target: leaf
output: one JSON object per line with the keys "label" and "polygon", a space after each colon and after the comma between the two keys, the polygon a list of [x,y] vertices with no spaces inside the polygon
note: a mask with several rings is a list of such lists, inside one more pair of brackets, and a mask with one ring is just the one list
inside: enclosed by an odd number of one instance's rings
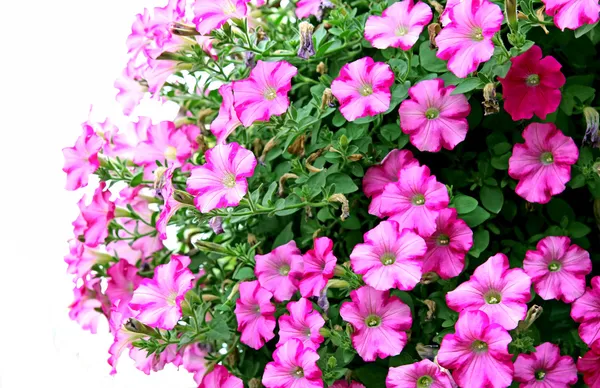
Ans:
{"label": "leaf", "polygon": [[423,68],[428,71],[436,73],[442,73],[448,71],[447,67],[446,62],[436,57],[437,50],[431,50],[429,46],[429,41],[425,40],[419,47],[419,53],[420,63]]}
{"label": "leaf", "polygon": [[207,341],[227,341],[230,337],[229,327],[224,319],[221,315],[216,315],[207,323],[209,330],[206,334]]}
{"label": "leaf", "polygon": [[480,79],[476,77],[472,77],[466,79],[457,85],[457,86],[451,94],[453,95],[462,94],[483,86],[483,85]]}
{"label": "leaf", "polygon": [[233,279],[238,280],[242,280],[249,279],[255,277],[254,270],[250,267],[241,267],[233,274]]}
{"label": "leaf", "polygon": [[409,89],[411,84],[410,81],[407,81],[403,84],[396,84],[392,86],[391,95],[391,101],[388,110],[383,114],[387,114],[396,109],[396,108],[401,102],[407,98]]}
{"label": "leaf", "polygon": [[336,111],[333,117],[332,122],[334,126],[339,127],[343,126],[346,122],[346,120],[343,116],[339,110],[337,111]]}
{"label": "leaf", "polygon": [[293,239],[294,235],[292,230],[293,222],[291,222],[286,225],[282,231],[278,234],[273,243],[272,249],[274,249],[278,247],[287,243]]}
{"label": "leaf", "polygon": [[463,195],[458,195],[453,198],[452,202],[452,206],[456,209],[458,214],[465,214],[469,213],[475,209],[478,205],[478,201],[474,198],[469,196]]}
{"label": "leaf", "polygon": [[573,210],[569,204],[565,201],[559,198],[553,198],[546,207],[551,220],[559,224],[565,216],[568,221],[575,220],[575,214]]}
{"label": "leaf", "polygon": [[575,37],[575,38],[579,38],[584,35],[588,32],[595,28],[598,23],[599,22],[592,24],[587,24],[580,27],[576,29],[574,33]]}
{"label": "leaf", "polygon": [[343,173],[333,173],[326,178],[327,185],[335,184],[335,193],[339,193],[344,194],[351,193],[359,189],[349,176]]}
{"label": "leaf", "polygon": [[499,213],[502,208],[504,201],[503,191],[499,188],[485,185],[481,189],[480,194],[480,198],[483,205],[486,209],[496,214]]}
{"label": "leaf", "polygon": [[395,123],[391,123],[383,126],[380,130],[381,135],[387,140],[392,142],[399,138],[401,133],[401,131],[399,125]]}
{"label": "leaf", "polygon": [[473,234],[473,245],[469,253],[470,254],[475,257],[478,258],[483,251],[489,246],[490,235],[488,231],[484,229],[477,229]]}
{"label": "leaf", "polygon": [[268,206],[272,199],[274,194],[277,189],[278,184],[274,180],[270,185],[265,195],[262,200],[262,205],[266,207]]}
{"label": "leaf", "polygon": [[568,233],[570,237],[575,238],[580,238],[585,236],[591,232],[591,229],[586,225],[580,222],[571,222],[568,228]]}
{"label": "leaf", "polygon": [[474,210],[466,214],[460,216],[468,225],[468,226],[472,228],[481,224],[486,221],[490,217],[490,213],[489,213],[481,207],[477,206]]}
{"label": "leaf", "polygon": [[133,177],[130,183],[130,187],[134,187],[138,186],[142,183],[143,179],[144,172],[142,171]]}

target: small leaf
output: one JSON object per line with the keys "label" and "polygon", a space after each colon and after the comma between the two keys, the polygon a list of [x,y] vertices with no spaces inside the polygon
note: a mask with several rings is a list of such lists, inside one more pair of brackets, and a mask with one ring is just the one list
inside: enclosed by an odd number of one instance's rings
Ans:
{"label": "small leaf", "polygon": [[278,247],[287,243],[293,239],[294,235],[292,230],[293,222],[291,222],[286,225],[282,231],[278,234],[273,243],[272,249],[274,249]]}
{"label": "small leaf", "polygon": [[484,185],[480,192],[480,198],[484,207],[488,210],[494,213],[499,213],[502,208],[504,202],[504,198],[503,193],[501,189],[497,187],[490,186]]}
{"label": "small leaf", "polygon": [[477,206],[473,211],[467,214],[461,215],[461,218],[472,228],[477,226],[481,224],[486,221],[490,217],[490,213],[489,213],[481,207]]}
{"label": "small leaf", "polygon": [[144,175],[143,171],[133,177],[130,183],[130,187],[136,187],[140,185],[143,180],[143,175]]}
{"label": "small leaf", "polygon": [[254,271],[252,268],[248,267],[241,267],[233,274],[233,279],[238,280],[243,280],[253,278],[255,277]]}
{"label": "small leaf", "polygon": [[586,225],[580,222],[575,221],[571,223],[568,228],[568,233],[570,237],[575,238],[580,238],[585,236],[591,232],[591,229]]}
{"label": "small leaf", "polygon": [[463,195],[459,195],[454,197],[452,201],[452,205],[456,208],[458,214],[465,214],[469,213],[475,209],[478,205],[478,201],[474,198],[469,196]]}
{"label": "small leaf", "polygon": [[394,123],[390,123],[383,126],[380,130],[381,135],[387,140],[392,142],[399,138],[401,133],[401,131],[399,125]]}
{"label": "small leaf", "polygon": [[453,95],[462,94],[463,94],[480,87],[484,87],[480,79],[475,77],[471,77],[473,78],[468,78],[463,81],[457,85],[457,86],[451,94]]}
{"label": "small leaf", "polygon": [[349,176],[343,173],[333,173],[326,178],[327,185],[335,184],[335,192],[343,194],[351,193],[359,189]]}
{"label": "small leaf", "polygon": [[423,68],[428,71],[436,73],[442,73],[447,71],[447,67],[446,62],[436,57],[437,50],[431,50],[429,46],[429,41],[425,40],[419,47],[419,53],[420,63]]}

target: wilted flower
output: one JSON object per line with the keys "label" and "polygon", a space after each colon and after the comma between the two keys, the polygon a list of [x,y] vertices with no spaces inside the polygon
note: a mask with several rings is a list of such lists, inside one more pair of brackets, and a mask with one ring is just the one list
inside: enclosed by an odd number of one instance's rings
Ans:
{"label": "wilted flower", "polygon": [[298,51],[298,55],[300,58],[307,59],[315,54],[315,49],[313,43],[313,36],[314,26],[308,22],[303,21],[299,25],[299,32],[300,42]]}

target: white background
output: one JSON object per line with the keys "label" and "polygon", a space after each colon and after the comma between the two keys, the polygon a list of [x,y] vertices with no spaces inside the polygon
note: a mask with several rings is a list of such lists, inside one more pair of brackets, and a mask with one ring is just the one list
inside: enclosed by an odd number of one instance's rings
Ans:
{"label": "white background", "polygon": [[179,372],[171,364],[163,371],[147,376],[135,369],[128,355],[124,353],[116,377],[109,376],[108,349],[112,341],[105,324],[100,326],[98,335],[91,335],[69,320],[67,307],[72,301],[72,281],[65,273],[66,265],[62,259],[68,251],[67,239],[72,235],[71,223],[77,215],[77,202],[82,192],[71,193],[64,190],[65,174],[61,171],[63,160],[61,148],[72,145],[81,132],[80,124],[86,120],[91,104],[99,115],[115,115],[119,110],[115,104],[113,83],[127,63],[125,41],[136,13],[147,7],[166,4],[166,0],[107,0],[97,1],[75,0],[3,0],[0,8],[0,388],[67,387],[194,387],[192,376],[182,368]]}

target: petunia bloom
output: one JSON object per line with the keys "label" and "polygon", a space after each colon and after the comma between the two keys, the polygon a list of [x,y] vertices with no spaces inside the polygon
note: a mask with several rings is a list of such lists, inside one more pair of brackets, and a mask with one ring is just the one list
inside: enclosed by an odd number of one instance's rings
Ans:
{"label": "petunia bloom", "polygon": [[351,302],[344,302],[340,309],[340,314],[344,320],[352,324],[354,331],[351,336],[353,345],[359,355],[366,361],[374,361],[378,357],[383,358],[400,354],[407,341],[406,331],[411,328],[412,320],[410,308],[397,297],[391,296],[388,291],[378,291],[368,286],[364,286],[350,293]]}
{"label": "petunia bloom", "polygon": [[217,139],[217,144],[224,144],[228,136],[233,133],[236,128],[241,125],[234,107],[234,102],[233,89],[231,84],[226,84],[219,87],[219,92],[222,97],[222,102],[217,116],[210,125],[210,129]]}
{"label": "petunia bloom", "polygon": [[395,221],[382,221],[378,226],[364,234],[364,244],[357,244],[350,255],[350,259],[353,270],[358,274],[362,275],[365,283],[377,290],[384,291],[396,288],[406,291],[412,290],[421,279],[422,271],[422,258],[427,249],[426,241],[414,232],[408,229],[400,229],[400,225]]}
{"label": "petunia bloom", "polygon": [[113,306],[127,306],[133,295],[134,290],[138,287],[142,280],[142,277],[138,275],[138,270],[136,266],[130,264],[125,260],[121,259],[119,262],[111,266],[107,271],[110,278],[107,285],[106,294]]}
{"label": "petunia bloom", "polygon": [[322,373],[316,363],[319,357],[316,351],[310,348],[305,348],[301,341],[294,339],[290,339],[274,351],[273,356],[274,361],[270,362],[266,365],[262,379],[262,384],[268,388],[281,388],[285,387],[304,388],[323,388]]}
{"label": "petunia bloom", "polygon": [[98,153],[101,149],[103,144],[103,139],[96,134],[90,125],[83,124],[83,132],[78,138],[74,146],[63,148],[62,152],[65,160],[63,170],[67,175],[67,180],[66,189],[72,191],[88,185],[88,177],[97,170],[99,166]]}
{"label": "petunia bloom", "polygon": [[192,344],[185,346],[181,357],[182,359],[182,366],[189,372],[193,374],[194,380],[197,384],[202,383],[204,375],[206,374],[206,362],[205,357],[208,353],[202,345],[198,343],[192,343]]}
{"label": "petunia bloom", "polygon": [[568,237],[548,236],[537,243],[536,250],[527,251],[523,264],[523,269],[531,278],[534,284],[536,293],[544,300],[557,299],[566,303],[570,303],[585,293],[585,276],[591,272],[592,266],[589,253],[575,244],[570,245],[571,241]]}
{"label": "petunia bloom", "polygon": [[306,298],[313,296],[319,297],[326,285],[328,280],[333,277],[337,259],[333,253],[333,241],[326,237],[319,237],[314,240],[314,248],[306,252],[303,256],[304,268],[304,272],[299,284],[299,288],[302,296]]}
{"label": "petunia bloom", "polygon": [[367,197],[371,197],[371,202],[369,206],[369,214],[382,217],[380,209],[381,203],[381,196],[387,183],[397,182],[401,170],[406,167],[415,166],[419,166],[418,162],[413,156],[412,152],[405,150],[394,149],[382,160],[381,164],[369,168],[366,172],[363,179],[363,191]]}
{"label": "petunia bloom", "polygon": [[343,380],[338,380],[331,385],[330,388],[364,388],[366,387],[362,384],[355,381],[347,382],[349,381]]}
{"label": "petunia bloom", "polygon": [[451,22],[445,26],[438,35],[435,40],[438,47],[437,57],[444,60],[449,60],[448,69],[458,77],[464,78],[470,73],[476,70],[479,64],[488,60],[492,57],[494,49],[492,37],[500,30],[503,18],[503,13],[499,6],[488,0],[465,0],[456,4],[448,10],[448,16]]}
{"label": "petunia bloom", "polygon": [[583,378],[585,383],[591,388],[600,388],[600,352],[593,349],[591,349],[581,358],[578,359],[577,364],[577,370],[583,374]]}
{"label": "petunia bloom", "polygon": [[185,295],[193,286],[194,274],[187,268],[190,263],[190,259],[185,256],[172,255],[170,262],[166,264],[157,266],[152,279],[143,279],[139,287],[135,290],[132,298],[130,302],[130,307],[137,312],[135,318],[149,326],[167,330],[173,329],[182,315],[181,304],[185,297]]}
{"label": "petunia bloom", "polygon": [[487,315],[481,311],[467,311],[460,314],[459,318],[455,325],[455,333],[444,335],[437,357],[437,361],[442,367],[452,370],[452,376],[458,385],[463,388],[479,388],[483,387],[498,388],[506,388],[511,384],[513,375],[513,365],[511,361],[511,356],[508,352],[508,345],[512,340],[510,334],[501,326],[491,322]]}
{"label": "petunia bloom", "polygon": [[306,298],[301,298],[296,302],[289,302],[286,309],[291,313],[283,315],[279,318],[279,341],[277,346],[280,346],[289,340],[294,338],[302,341],[305,348],[317,350],[320,344],[324,341],[324,337],[320,333],[320,329],[324,326],[325,322],[323,318],[319,312],[313,309],[312,303]]}
{"label": "petunia bloom", "polygon": [[591,279],[591,288],[587,288],[584,294],[579,298],[573,302],[571,312],[571,317],[577,322],[581,323],[578,330],[580,337],[588,346],[600,351],[600,341],[596,341],[600,338],[600,275]]}
{"label": "petunia bloom", "polygon": [[255,267],[255,273],[261,286],[269,291],[273,293],[276,301],[281,302],[291,299],[292,295],[298,290],[300,280],[303,274],[303,261],[300,250],[297,247],[295,241],[292,240],[286,244],[279,246],[269,253],[264,255],[255,255],[256,266]]}
{"label": "petunia bloom", "polygon": [[467,117],[470,112],[470,106],[464,94],[452,95],[455,86],[444,87],[444,81],[439,79],[421,81],[409,89],[410,98],[402,102],[399,109],[400,121],[400,126],[403,132],[409,135],[412,144],[421,151],[438,152],[442,148],[450,150],[465,139],[468,129]]}
{"label": "petunia bloom", "polygon": [[453,388],[450,379],[446,373],[440,370],[439,366],[427,359],[411,364],[390,368],[386,380],[386,388],[422,388],[426,387],[435,388]]}
{"label": "petunia bloom", "polygon": [[164,204],[162,209],[156,222],[156,228],[159,233],[159,236],[161,240],[167,239],[167,226],[170,219],[178,210],[189,205],[181,202],[176,199],[176,193],[172,182],[173,168],[171,167],[165,171],[161,180],[164,182],[160,192],[164,200]]}
{"label": "petunia bloom", "polygon": [[463,220],[457,218],[457,213],[455,209],[451,208],[447,208],[441,210],[436,221],[436,231],[430,236],[424,238],[427,245],[427,251],[423,258],[423,273],[434,272],[444,279],[448,279],[459,275],[464,268],[465,256],[473,245],[473,232]]}
{"label": "petunia bloom", "polygon": [[386,185],[382,194],[380,210],[385,215],[389,215],[391,220],[398,222],[403,228],[416,229],[421,236],[431,235],[436,229],[436,220],[441,209],[446,208],[449,202],[448,192],[444,184],[438,182],[435,176],[431,176],[428,166],[411,166],[400,171],[399,181]]}
{"label": "petunia bloom", "polygon": [[226,367],[219,365],[215,365],[214,369],[209,373],[205,375],[200,384],[198,388],[244,388],[243,381],[239,378],[230,374]]}
{"label": "petunia bloom", "polygon": [[511,178],[519,180],[515,190],[517,194],[528,201],[543,204],[549,202],[552,196],[563,192],[566,188],[565,184],[571,179],[571,166],[577,161],[579,154],[578,148],[572,138],[566,136],[552,123],[531,123],[524,130],[522,135],[525,140],[525,144],[515,144],[509,162],[509,168],[508,172]]}
{"label": "petunia bloom", "polygon": [[600,6],[597,0],[542,0],[546,7],[546,13],[554,18],[554,24],[562,30],[567,29],[575,30],[580,27],[587,24],[593,24],[599,21],[600,17]]}
{"label": "petunia bloom", "polygon": [[275,307],[271,302],[273,294],[260,286],[258,281],[249,281],[240,283],[240,297],[236,302],[235,314],[238,324],[238,330],[242,333],[241,338],[241,342],[257,350],[274,337],[275,321],[274,315]]}
{"label": "petunia bloom", "polygon": [[195,17],[193,21],[196,25],[197,30],[202,35],[208,35],[214,30],[219,28],[230,19],[242,19],[246,17],[248,9],[247,4],[250,0],[195,0],[193,7]]}
{"label": "petunia bloom", "polygon": [[82,223],[82,232],[85,244],[89,247],[95,247],[104,242],[108,234],[108,225],[114,217],[115,209],[115,204],[110,199],[111,194],[109,190],[105,190],[106,185],[101,181],[99,186],[95,191],[91,203],[88,205],[85,204],[85,194],[81,199],[78,204],[81,213],[81,217],[77,219]]}
{"label": "petunia bloom", "polygon": [[404,50],[409,50],[417,41],[424,28],[432,19],[432,12],[429,6],[425,3],[419,1],[415,4],[413,0],[403,0],[393,4],[384,10],[381,16],[369,16],[365,25],[364,34],[365,39],[370,42],[372,46],[381,49],[392,47]]}
{"label": "petunia bloom", "polygon": [[266,62],[259,60],[247,79],[233,82],[234,105],[237,116],[241,122],[245,127],[249,127],[256,121],[268,121],[273,116],[278,116],[286,112],[290,104],[288,97],[288,93],[291,89],[291,80],[297,73],[297,68],[285,61],[271,62]]}
{"label": "petunia bloom", "polygon": [[576,367],[572,357],[568,356],[561,356],[559,347],[551,343],[546,342],[536,347],[536,351],[529,354],[520,354],[517,358],[514,364],[514,377],[515,381],[520,382],[520,388],[568,388],[578,380]]}
{"label": "petunia bloom", "polygon": [[535,45],[521,55],[511,58],[512,64],[505,78],[497,78],[502,85],[502,89],[505,109],[511,116],[514,121],[532,118],[534,114],[543,119],[558,108],[561,100],[561,93],[560,88],[567,82],[565,77],[560,71],[561,65],[553,56],[542,57],[542,51],[539,46]]}
{"label": "petunia bloom", "polygon": [[135,150],[134,163],[143,166],[150,171],[156,170],[157,166],[156,161],[163,163],[167,162],[168,166],[173,166],[178,167],[184,164],[186,160],[193,154],[192,144],[184,132],[175,128],[175,124],[170,121],[163,121],[156,125],[153,125],[148,128],[146,134],[146,139],[138,144]]}
{"label": "petunia bloom", "polygon": [[353,121],[359,118],[376,115],[385,112],[389,107],[391,99],[391,87],[394,83],[394,74],[388,64],[381,62],[376,62],[370,57],[365,57],[344,65],[340,71],[339,76],[331,83],[331,91],[340,103],[340,113],[349,121]]}
{"label": "petunia bloom", "polygon": [[299,0],[296,5],[295,13],[298,18],[307,18],[313,15],[320,21],[323,15],[324,9],[329,8],[333,8],[333,3],[329,0]]}
{"label": "petunia bloom", "polygon": [[257,162],[256,158],[252,152],[242,147],[237,143],[230,143],[216,146],[206,151],[205,156],[206,161],[204,165],[193,168],[187,182],[187,188],[190,193],[195,196],[194,202],[196,206],[202,213],[206,213],[214,209],[238,205],[246,193],[248,188],[247,179],[253,175]]}
{"label": "petunia bloom", "polygon": [[469,280],[461,284],[457,288],[446,295],[446,300],[449,307],[457,312],[479,310],[485,312],[492,323],[496,323],[508,330],[516,328],[519,321],[525,318],[527,311],[527,303],[530,298],[530,292],[531,280],[523,270],[519,268],[509,269],[508,257],[502,253],[498,253],[476,268]]}

